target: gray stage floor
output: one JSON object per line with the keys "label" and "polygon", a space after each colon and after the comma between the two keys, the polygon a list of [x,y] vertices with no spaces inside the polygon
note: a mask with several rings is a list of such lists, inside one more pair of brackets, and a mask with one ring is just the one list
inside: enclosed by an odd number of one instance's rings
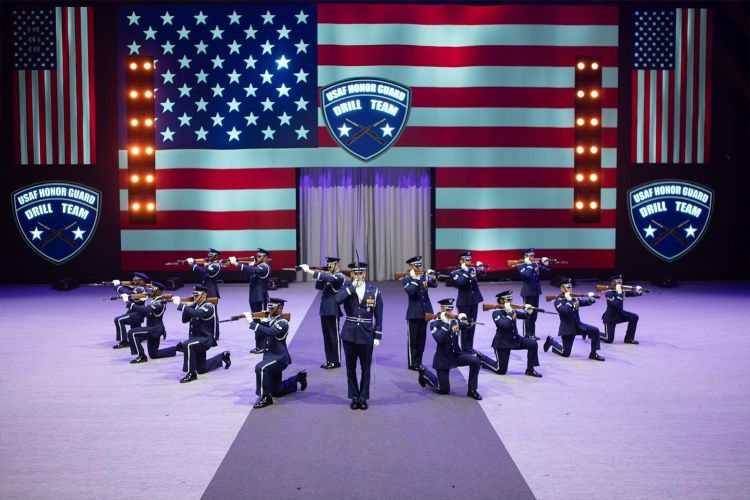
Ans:
{"label": "gray stage floor", "polygon": [[[0,374],[0,498],[200,498],[244,426],[272,429],[274,414],[309,411],[316,382],[331,392],[340,384],[342,417],[354,413],[357,419],[387,419],[388,405],[409,398],[435,397],[408,380],[413,372],[406,372],[404,327],[384,332],[383,359],[379,359],[371,411],[351,413],[344,398],[345,374],[342,369],[326,372],[317,368],[323,356],[319,331],[297,330],[310,307],[317,308],[317,297],[310,283],[298,283],[274,293],[288,299],[293,318],[290,350],[296,362],[289,370],[310,370],[310,395],[292,395],[248,418],[255,398],[253,368],[259,357],[248,353],[251,340],[247,328],[238,323],[223,324],[221,348],[233,351],[233,367],[206,374],[193,384],[180,385],[180,359],[161,359],[132,367],[129,353],[109,348],[114,342],[113,317],[123,311],[122,303],[97,300],[111,291],[91,287],[58,293],[45,286],[0,287],[0,322],[5,349],[4,368]],[[485,397],[466,425],[487,421],[504,446],[536,498],[746,498],[750,485],[750,316],[750,284],[738,283],[690,283],[625,302],[627,309],[639,314],[638,346],[623,345],[624,325],[619,325],[615,345],[602,344],[605,364],[587,360],[588,344],[577,339],[570,360],[540,351],[542,380],[522,376],[524,361],[514,353],[508,376],[480,373],[480,391]],[[315,452],[257,465],[274,471],[268,480],[282,481],[315,460]],[[464,381],[453,377],[455,397],[447,404],[430,405],[430,421],[445,411],[448,428],[433,431],[450,433],[463,404]],[[220,312],[225,316],[247,310],[247,287],[242,285],[223,286]],[[467,455],[435,456],[433,443],[424,443],[439,477],[451,474],[451,465],[463,461]],[[185,337],[187,332],[171,304],[167,314],[168,346]],[[386,314],[403,318],[404,302],[390,282]],[[540,315],[537,335],[556,334],[557,317]],[[603,303],[582,310],[583,321],[599,326]],[[359,494],[356,488],[341,491],[340,498],[378,497],[377,483]],[[519,291],[519,283],[482,283],[486,299],[509,286]],[[490,325],[478,328],[475,346],[489,353]],[[455,295],[454,288],[431,290],[432,300]],[[365,438],[376,443],[378,426],[359,425],[358,432],[374,432]],[[318,422],[318,432],[336,432],[334,420]],[[408,463],[394,468],[394,477],[409,476]],[[387,453],[388,443],[381,442],[375,453]],[[434,342],[429,338],[426,359],[431,359]],[[435,499],[435,489],[425,483],[424,491]],[[458,493],[446,489],[444,498],[455,498]],[[358,471],[342,470],[340,475],[351,476]],[[338,402],[327,400],[328,412]],[[497,484],[499,499],[504,485]]]}

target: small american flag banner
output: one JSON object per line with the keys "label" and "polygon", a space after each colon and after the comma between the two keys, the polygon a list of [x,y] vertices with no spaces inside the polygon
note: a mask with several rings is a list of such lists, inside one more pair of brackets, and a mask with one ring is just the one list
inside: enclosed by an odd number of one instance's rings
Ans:
{"label": "small american flag banner", "polygon": [[52,8],[20,8],[12,11],[13,35],[13,100],[16,161],[20,164],[91,164],[95,162],[95,107],[93,49],[93,12],[91,7],[56,7]]}
{"label": "small american flag banner", "polygon": [[633,41],[631,153],[631,161],[638,164],[649,163],[700,164],[706,162],[709,157],[710,134],[712,13],[710,9],[678,9],[636,10],[633,15]]}

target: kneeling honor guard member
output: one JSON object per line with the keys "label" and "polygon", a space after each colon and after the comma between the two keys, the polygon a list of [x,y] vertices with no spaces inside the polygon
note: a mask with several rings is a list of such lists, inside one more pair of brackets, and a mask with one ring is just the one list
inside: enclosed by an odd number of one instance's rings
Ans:
{"label": "kneeling honor guard member", "polygon": [[189,337],[187,341],[178,343],[176,347],[177,351],[183,352],[184,357],[183,364],[183,371],[188,373],[179,381],[183,383],[192,382],[198,378],[197,373],[202,374],[216,369],[223,364],[226,370],[231,366],[230,352],[226,351],[209,359],[206,358],[206,352],[211,348],[216,346],[219,333],[218,320],[214,304],[207,300],[207,288],[198,284],[194,287],[192,303],[185,302],[178,296],[173,296],[172,301],[182,313],[182,323],[189,323]]}
{"label": "kneeling honor guard member", "polygon": [[161,337],[166,338],[166,330],[163,323],[163,316],[166,309],[166,300],[161,296],[166,286],[159,282],[153,281],[151,285],[151,291],[152,301],[146,306],[132,300],[126,293],[120,296],[130,310],[142,314],[146,319],[146,326],[131,328],[128,333],[128,337],[131,353],[138,356],[129,362],[133,364],[143,363],[148,361],[142,344],[145,339],[147,343],[148,355],[153,359],[167,357],[174,357],[176,353],[175,346],[159,350]]}
{"label": "kneeling honor guard member", "polygon": [[[351,271],[352,281],[336,294],[336,303],[343,304],[346,315],[346,319],[341,334],[346,361],[346,365],[348,388],[348,396],[351,400],[350,408],[353,410],[360,409],[364,410],[368,409],[371,364],[373,355],[373,348],[379,345],[382,334],[383,303],[380,290],[366,281],[367,264],[363,262],[353,262],[348,265]],[[356,366],[358,359],[361,369],[361,382],[357,380]]]}
{"label": "kneeling honor guard member", "polygon": [[320,315],[326,361],[320,366],[324,369],[333,369],[341,366],[341,347],[339,323],[339,319],[342,315],[340,308],[335,297],[345,283],[345,276],[340,271],[339,257],[326,257],[326,271],[312,269],[306,264],[302,264],[298,267],[304,272],[311,275],[316,281],[315,288],[322,291],[319,315]]}
{"label": "kneeling honor guard member", "polygon": [[[127,348],[129,345],[127,331],[128,325],[132,328],[141,326],[145,318],[142,313],[128,307],[128,312],[114,318],[114,322],[116,330],[116,340],[119,342],[113,346],[113,349]],[[146,294],[148,291],[147,287],[149,278],[145,273],[135,272],[130,284],[124,284],[119,280],[113,280],[112,283],[117,293],[121,295]],[[144,305],[144,300],[140,298],[133,301],[140,305]]]}
{"label": "kneeling honor guard member", "polygon": [[[591,340],[591,348],[589,359],[600,361],[606,360],[597,353],[600,347],[600,331],[595,327],[581,322],[578,308],[592,305],[595,300],[595,295],[592,291],[586,295],[572,294],[573,282],[569,277],[561,282],[560,288],[562,293],[555,299],[554,304],[559,316],[560,322],[558,336],[562,337],[563,342],[562,346],[550,336],[547,337],[544,346],[545,353],[551,347],[556,354],[565,357],[570,356],[576,335],[581,335],[584,339],[588,336]],[[578,296],[587,297],[587,300],[579,301]]]}
{"label": "kneeling honor guard member", "polygon": [[542,377],[534,368],[539,366],[538,351],[538,346],[535,340],[523,337],[518,334],[516,322],[517,318],[526,319],[534,309],[530,304],[526,304],[523,310],[513,310],[512,305],[512,290],[507,290],[496,294],[498,306],[492,313],[492,317],[497,329],[492,344],[496,357],[496,361],[481,353],[477,353],[484,367],[502,375],[506,375],[511,350],[527,350],[527,366],[525,374],[534,377]]}
{"label": "kneeling honor guard member", "polygon": [[263,359],[255,365],[256,381],[256,393],[259,397],[253,407],[259,409],[273,404],[273,397],[280,397],[286,394],[296,392],[298,382],[303,392],[307,387],[307,371],[300,371],[295,375],[282,381],[282,371],[292,363],[286,343],[289,326],[288,321],[281,316],[283,311],[285,300],[278,298],[268,298],[267,316],[259,322],[253,317],[252,312],[246,312],[244,315],[254,333],[265,338],[267,347],[263,355]]}
{"label": "kneeling honor guard member", "polygon": [[457,318],[450,313],[453,309],[454,298],[439,300],[441,308],[438,319],[433,320],[429,326],[437,345],[433,361],[433,368],[437,371],[437,376],[424,366],[419,366],[418,383],[424,388],[428,383],[438,394],[448,394],[450,390],[449,374],[451,369],[460,366],[470,366],[467,396],[476,400],[482,400],[481,395],[477,392],[478,386],[478,376],[481,366],[481,362],[473,353],[462,351],[459,342],[460,331],[468,327],[466,314],[460,313]]}
{"label": "kneeling honor guard member", "polygon": [[605,295],[607,307],[602,316],[602,320],[604,324],[604,333],[601,339],[606,343],[614,343],[615,330],[617,323],[627,323],[627,328],[624,339],[624,343],[629,344],[640,344],[634,339],[639,318],[637,314],[623,310],[625,297],[641,296],[644,290],[639,286],[623,288],[623,282],[622,275],[615,275],[610,280],[612,289],[607,291]]}
{"label": "kneeling honor guard member", "polygon": [[434,313],[429,297],[428,288],[434,288],[438,286],[437,277],[434,270],[430,269],[425,274],[422,269],[423,265],[422,256],[415,256],[405,262],[412,267],[408,274],[402,278],[402,283],[408,298],[406,317],[408,328],[407,346],[408,366],[409,370],[417,371],[422,364],[423,353],[425,348],[427,324],[425,318],[426,313]]}

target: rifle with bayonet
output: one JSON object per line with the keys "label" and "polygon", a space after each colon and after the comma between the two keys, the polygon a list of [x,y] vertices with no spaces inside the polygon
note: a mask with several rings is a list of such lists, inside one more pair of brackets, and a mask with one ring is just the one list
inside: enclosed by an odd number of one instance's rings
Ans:
{"label": "rifle with bayonet", "polygon": [[[231,316],[230,318],[219,321],[219,323],[231,322],[240,320],[245,318],[244,313],[239,315]],[[260,319],[269,317],[268,313],[264,312],[255,312],[251,314],[253,318],[258,318]],[[291,313],[283,313],[280,315],[284,320],[290,321],[291,317]]]}
{"label": "rifle with bayonet", "polygon": [[[482,307],[483,311],[489,311],[497,309],[503,309],[504,307],[503,305],[495,304],[483,304]],[[531,305],[530,310],[548,314],[555,314],[557,313],[547,311],[544,309],[542,309]],[[526,310],[525,305],[511,304],[511,308],[515,310]]]}

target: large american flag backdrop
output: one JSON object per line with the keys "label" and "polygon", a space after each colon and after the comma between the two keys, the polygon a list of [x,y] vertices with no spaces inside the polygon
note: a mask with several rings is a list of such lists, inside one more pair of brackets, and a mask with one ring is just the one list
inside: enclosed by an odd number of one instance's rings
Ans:
{"label": "large american flag backdrop", "polygon": [[[156,154],[158,223],[153,226],[130,226],[127,221],[125,133],[123,128],[120,157],[123,267],[153,269],[174,258],[204,252],[210,246],[238,255],[260,246],[272,251],[276,267],[293,265],[295,252],[295,167],[436,167],[436,266],[455,264],[458,250],[471,249],[481,261],[500,264],[530,246],[579,267],[614,267],[617,123],[618,9],[610,6],[506,5],[501,6],[332,4],[313,6],[259,5],[128,8],[120,11],[119,47],[122,61],[131,53],[156,58]],[[407,128],[393,148],[365,165],[338,147],[328,133],[317,108],[317,88],[342,79],[365,76],[388,79],[412,88],[413,104]],[[574,61],[578,55],[598,56],[603,64],[603,133],[602,218],[599,224],[573,224]]]}

